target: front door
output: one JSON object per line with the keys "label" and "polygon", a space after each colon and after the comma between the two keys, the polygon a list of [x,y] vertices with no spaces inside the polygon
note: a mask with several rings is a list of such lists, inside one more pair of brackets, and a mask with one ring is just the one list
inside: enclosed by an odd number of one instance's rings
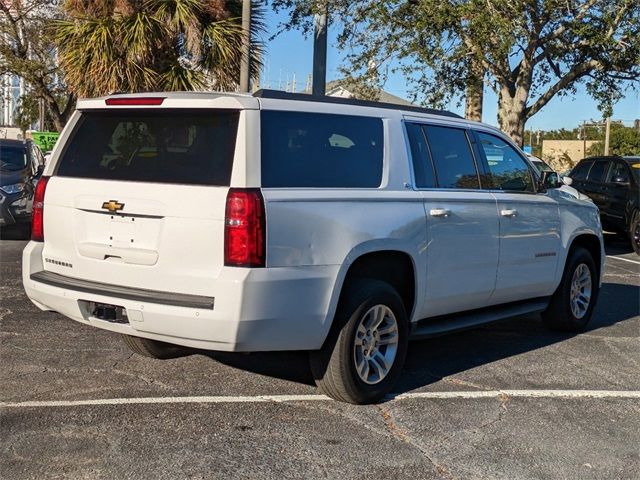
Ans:
{"label": "front door", "polygon": [[557,263],[561,247],[559,210],[557,202],[544,193],[537,193],[531,169],[519,152],[503,139],[488,133],[478,132],[476,133],[492,184],[492,191],[496,198],[500,227],[500,257],[496,285],[491,303],[503,303],[549,295],[553,293]]}

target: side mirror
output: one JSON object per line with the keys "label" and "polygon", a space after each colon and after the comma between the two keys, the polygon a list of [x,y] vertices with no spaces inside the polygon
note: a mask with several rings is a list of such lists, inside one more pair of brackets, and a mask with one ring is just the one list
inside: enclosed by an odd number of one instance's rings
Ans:
{"label": "side mirror", "polygon": [[38,165],[35,176],[36,178],[40,178],[42,175],[45,167],[43,166],[45,165]]}
{"label": "side mirror", "polygon": [[562,185],[560,181],[559,177],[557,173],[553,171],[542,171],[541,186],[544,189],[557,188]]}
{"label": "side mirror", "polygon": [[569,176],[563,176],[561,179],[564,184],[564,185],[571,186],[573,182],[573,179]]}

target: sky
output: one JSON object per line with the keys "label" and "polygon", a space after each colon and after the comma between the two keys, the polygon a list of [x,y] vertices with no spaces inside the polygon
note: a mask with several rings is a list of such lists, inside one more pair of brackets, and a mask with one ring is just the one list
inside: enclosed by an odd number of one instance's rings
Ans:
{"label": "sky", "polygon": [[[299,30],[282,33],[267,43],[266,69],[261,84],[263,88],[285,89],[288,76],[290,87],[295,73],[297,91],[304,90],[308,75],[312,72],[312,60],[313,48],[311,38],[305,38]],[[554,97],[544,108],[528,121],[526,128],[545,131],[563,128],[572,129],[585,120],[602,120],[602,114],[598,111],[596,101],[590,98],[583,88],[579,87],[576,94],[563,97]],[[629,91],[624,98],[614,105],[612,119],[624,121],[625,125],[630,126],[634,119],[640,119],[640,92]],[[330,28],[327,61],[327,81],[340,78],[338,67],[342,64],[343,56],[335,45],[336,30]],[[483,122],[497,126],[497,97],[490,88],[486,88],[483,107]],[[383,88],[390,93],[408,99],[410,87],[401,75],[392,76]],[[268,31],[266,38],[271,37],[278,29],[278,24],[287,20],[286,15],[276,14],[269,9],[266,19]],[[464,113],[463,106],[459,107],[452,101],[448,109],[460,114]]]}

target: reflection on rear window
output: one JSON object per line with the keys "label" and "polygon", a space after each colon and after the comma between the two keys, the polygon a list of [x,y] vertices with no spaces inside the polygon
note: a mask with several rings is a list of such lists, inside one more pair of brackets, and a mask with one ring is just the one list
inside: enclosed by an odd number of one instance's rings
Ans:
{"label": "reflection on rear window", "polygon": [[200,111],[164,110],[129,111],[125,110],[84,112],[69,141],[59,163],[56,175],[74,177],[166,183],[229,186],[237,131],[238,111]]}

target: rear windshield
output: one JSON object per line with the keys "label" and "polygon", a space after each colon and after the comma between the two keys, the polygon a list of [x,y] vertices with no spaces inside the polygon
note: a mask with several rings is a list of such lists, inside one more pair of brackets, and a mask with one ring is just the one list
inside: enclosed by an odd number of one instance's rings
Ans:
{"label": "rear windshield", "polygon": [[27,150],[24,145],[4,145],[0,144],[0,170],[11,171],[16,171],[24,169],[27,165]]}
{"label": "rear windshield", "polygon": [[382,120],[377,118],[342,115],[279,111],[262,111],[261,116],[261,174],[263,187],[356,188],[375,188],[380,186],[382,177],[383,153],[383,129]]}
{"label": "rear windshield", "polygon": [[205,111],[199,112],[163,109],[138,111],[120,110],[111,112],[105,111],[89,111],[83,113],[70,138],[58,164],[56,173],[60,176],[128,181],[229,186],[237,132],[239,112],[235,111]]}

